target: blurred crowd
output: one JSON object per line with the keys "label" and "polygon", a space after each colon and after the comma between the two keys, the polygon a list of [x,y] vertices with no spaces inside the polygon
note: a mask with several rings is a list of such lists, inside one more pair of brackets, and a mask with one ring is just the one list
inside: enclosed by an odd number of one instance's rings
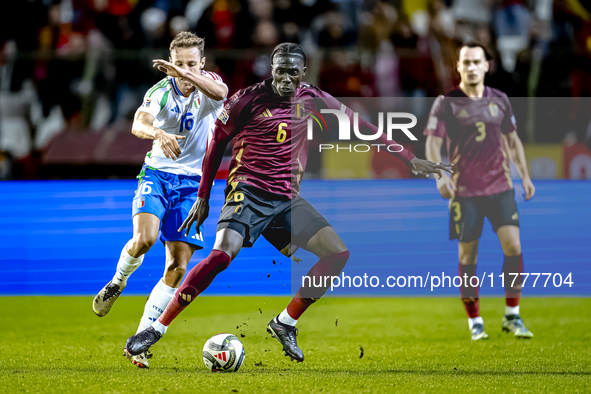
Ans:
{"label": "blurred crowd", "polygon": [[[458,48],[467,41],[477,41],[487,46],[493,58],[486,83],[516,97],[574,97],[591,95],[591,5],[582,0],[217,0],[18,0],[4,3],[0,33],[0,149],[20,158],[42,148],[54,135],[66,129],[96,132],[115,127],[126,128],[144,93],[163,76],[152,67],[152,58],[168,58],[169,42],[179,31],[190,30],[205,38],[206,69],[219,73],[233,92],[270,76],[270,51],[278,42],[288,41],[300,43],[309,54],[307,80],[338,97],[432,97],[451,89],[458,81],[455,66]],[[533,133],[523,137],[531,142],[559,142],[570,129],[550,135]],[[573,114],[573,123],[588,123],[589,119]]]}

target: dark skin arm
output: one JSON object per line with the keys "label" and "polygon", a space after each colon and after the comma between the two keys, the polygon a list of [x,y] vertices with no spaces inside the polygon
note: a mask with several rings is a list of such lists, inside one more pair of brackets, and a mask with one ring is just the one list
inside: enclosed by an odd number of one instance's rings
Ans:
{"label": "dark skin arm", "polygon": [[443,175],[443,171],[450,173],[450,174],[454,172],[450,169],[453,167],[453,164],[449,164],[435,163],[431,161],[427,160],[419,159],[415,157],[410,162],[413,167],[412,171],[414,175],[428,177],[432,173],[437,174],[440,180]]}

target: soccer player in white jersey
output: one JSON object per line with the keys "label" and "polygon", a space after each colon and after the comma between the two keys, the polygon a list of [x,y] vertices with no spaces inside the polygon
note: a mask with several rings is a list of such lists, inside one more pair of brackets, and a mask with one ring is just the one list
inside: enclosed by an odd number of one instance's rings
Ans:
{"label": "soccer player in white jersey", "polygon": [[[208,142],[212,138],[214,123],[221,112],[228,89],[219,76],[202,70],[205,63],[203,39],[189,32],[180,32],[170,44],[170,62],[154,59],[154,66],[168,75],[148,91],[141,106],[136,112],[131,133],[142,139],[153,139],[154,143],[151,151],[147,153],[144,165],[138,177],[139,181],[133,202],[133,236],[123,247],[114,277],[94,298],[93,309],[97,316],[105,316],[126,286],[128,278],[142,263],[144,256],[156,241],[159,231],[166,250],[166,265],[162,279],[156,284],[147,301],[138,331],[148,328],[161,314],[177,290],[185,273],[188,262],[195,250],[203,248],[203,235],[195,230],[188,234],[177,231],[196,200],[201,174],[202,164]],[[147,368],[149,355],[145,352],[137,356],[126,355],[138,366]]]}

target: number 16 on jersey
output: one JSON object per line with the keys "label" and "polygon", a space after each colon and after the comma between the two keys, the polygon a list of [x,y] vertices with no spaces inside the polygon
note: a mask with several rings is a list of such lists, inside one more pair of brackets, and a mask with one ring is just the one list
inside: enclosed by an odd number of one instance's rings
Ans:
{"label": "number 16 on jersey", "polygon": [[193,116],[193,114],[189,112],[181,117],[179,134],[180,133],[181,133],[186,129],[187,131],[191,131],[193,127],[194,123],[194,121],[192,118],[188,118]]}

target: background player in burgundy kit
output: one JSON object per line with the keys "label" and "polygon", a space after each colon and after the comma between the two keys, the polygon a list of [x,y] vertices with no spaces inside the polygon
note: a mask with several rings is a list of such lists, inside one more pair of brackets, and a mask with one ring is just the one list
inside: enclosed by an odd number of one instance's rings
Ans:
{"label": "background player in burgundy kit", "polygon": [[[179,290],[162,315],[150,328],[129,338],[126,348],[131,354],[141,353],[160,339],[173,319],[211,283],[217,274],[224,270],[236,256],[242,247],[251,247],[261,234],[285,255],[290,256],[296,247],[302,247],[320,258],[308,273],[310,277],[339,275],[348,260],[349,252],[341,239],[327,221],[306,200],[299,196],[299,185],[305,168],[307,155],[306,121],[292,122],[294,104],[306,101],[306,106],[319,105],[341,110],[342,104],[328,94],[313,86],[301,82],[306,70],[304,52],[298,44],[282,43],[275,48],[272,55],[272,78],[237,92],[225,105],[225,111],[219,116],[213,138],[205,159],[197,201],[181,228],[187,231],[196,223],[198,228],[208,215],[211,186],[227,144],[233,140],[233,154],[226,190],[226,202],[219,219],[215,245],[210,255],[191,270]],[[297,345],[295,323],[307,308],[327,291],[330,284],[322,288],[301,288],[283,312],[269,323],[268,330],[282,345],[286,355],[297,361],[304,361],[303,353]],[[404,150],[399,153],[392,153],[420,174],[437,173],[450,167],[415,158],[410,152]],[[362,120],[359,127],[367,133],[375,134],[378,128]],[[347,115],[353,120],[353,111],[345,108]],[[382,142],[394,143],[382,136]]]}
{"label": "background player in burgundy kit", "polygon": [[[461,80],[459,88],[437,98],[433,106],[425,133],[427,137],[426,148],[427,159],[441,162],[441,145],[446,137],[450,160],[454,165],[454,174],[451,179],[444,174],[437,182],[438,189],[444,198],[450,199],[450,239],[459,239],[459,274],[470,278],[475,275],[479,240],[483,225],[484,217],[488,217],[499,238],[505,257],[503,269],[506,298],[506,309],[501,328],[520,338],[529,338],[534,336],[525,326],[519,314],[519,304],[521,293],[521,274],[515,280],[515,274],[524,273],[519,232],[519,220],[510,171],[510,158],[514,162],[521,176],[526,200],[533,198],[535,190],[528,173],[523,146],[517,134],[515,118],[508,97],[502,92],[484,85],[484,77],[488,69],[488,57],[484,48],[478,44],[468,44],[461,48],[457,67]],[[483,320],[480,316],[478,287],[470,287],[461,286],[461,296],[469,318],[469,325],[473,341],[489,337],[484,330]]]}

